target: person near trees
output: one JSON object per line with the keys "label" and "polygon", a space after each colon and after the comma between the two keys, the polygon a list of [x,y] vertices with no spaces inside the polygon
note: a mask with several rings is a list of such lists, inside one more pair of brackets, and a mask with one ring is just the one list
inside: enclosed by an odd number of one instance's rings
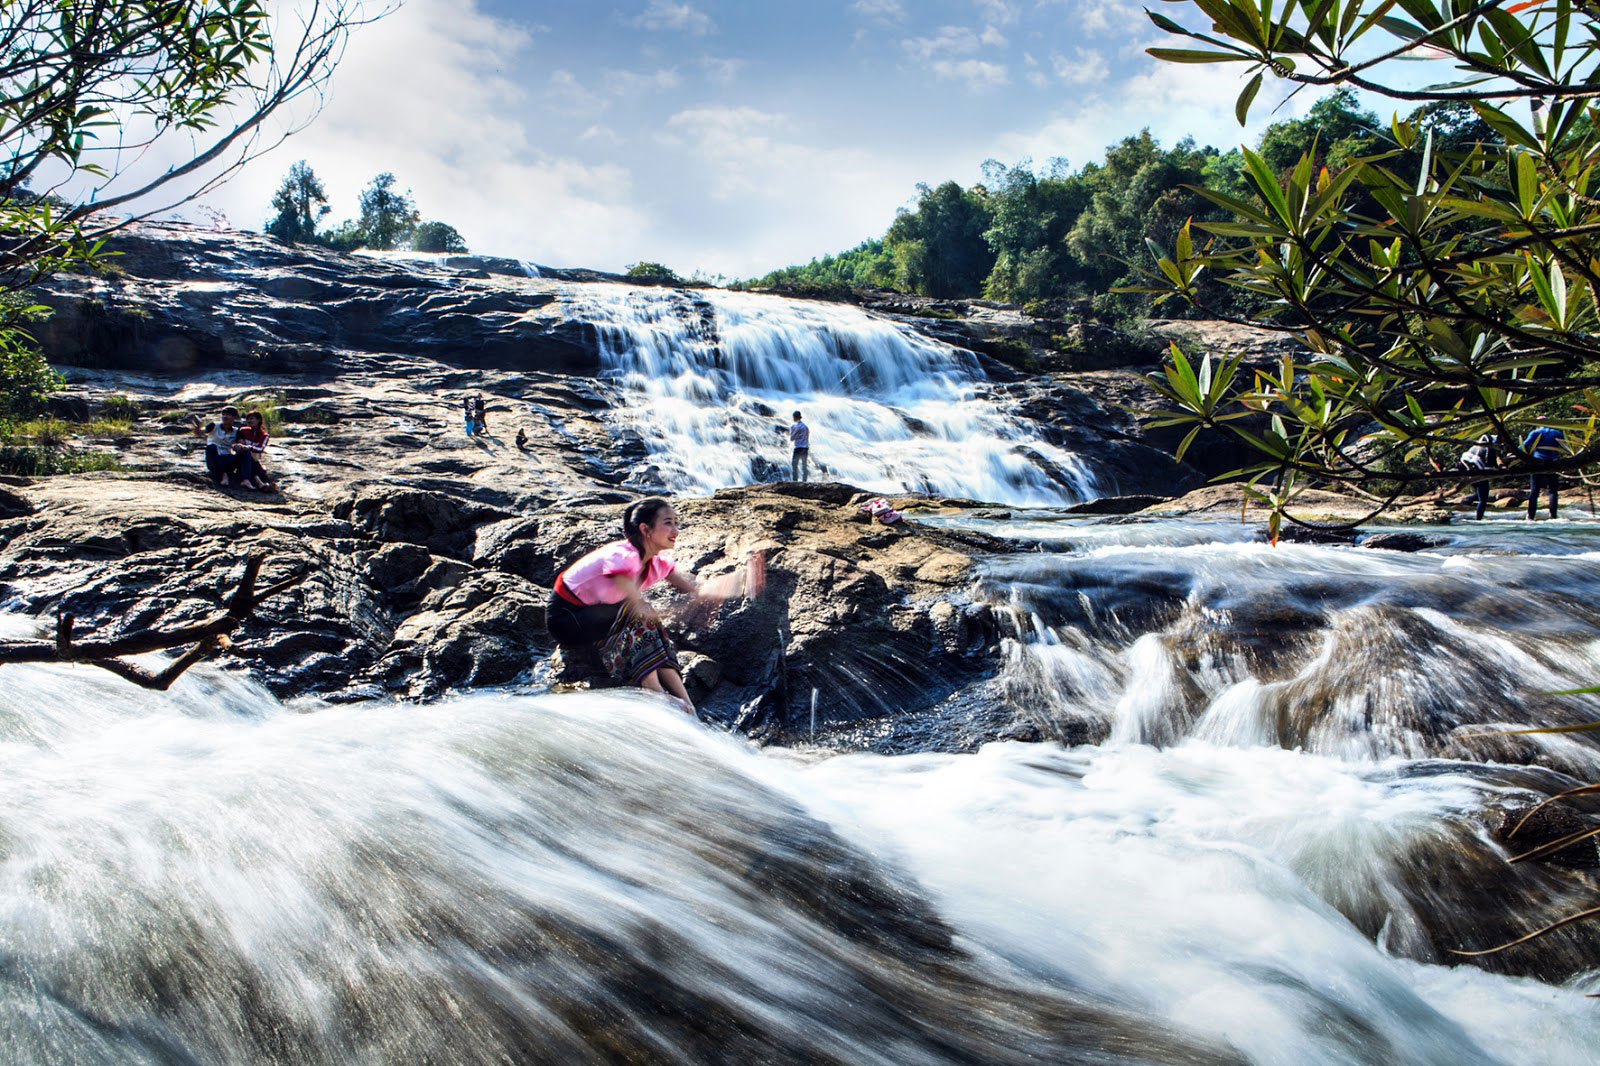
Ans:
{"label": "person near trees", "polygon": [[1559,474],[1538,470],[1539,464],[1549,463],[1561,457],[1564,450],[1565,434],[1561,429],[1545,424],[1541,419],[1522,441],[1521,449],[1536,466],[1529,474],[1528,519],[1534,520],[1541,487],[1548,487],[1549,497],[1549,517],[1557,518]]}
{"label": "person near trees", "polygon": [[234,451],[240,429],[239,413],[236,407],[230,405],[222,408],[216,421],[201,425],[198,416],[190,416],[194,435],[205,440],[205,461],[208,473],[214,483],[226,487],[230,485],[232,479],[240,474],[240,456]]}
{"label": "person near trees", "polygon": [[[1458,466],[1466,470],[1486,473],[1500,465],[1499,439],[1492,433],[1484,433],[1462,455],[1458,461]],[[1482,520],[1488,503],[1490,483],[1486,476],[1472,483],[1476,506],[1475,519]]]}
{"label": "person near trees", "polygon": [[803,422],[801,412],[797,410],[792,413],[792,424],[786,429],[793,449],[791,457],[791,479],[797,481],[809,481],[809,427]]}
{"label": "person near trees", "polygon": [[245,423],[238,431],[234,447],[241,485],[260,491],[275,491],[275,486],[261,463],[270,435],[265,429],[263,413],[257,409],[245,414]]}
{"label": "person near trees", "polygon": [[691,601],[713,608],[731,595],[756,596],[764,581],[764,559],[758,552],[741,570],[701,585],[666,554],[674,547],[681,527],[675,509],[665,499],[649,498],[629,504],[622,518],[624,538],[592,550],[562,570],[557,577],[546,610],[546,627],[562,648],[595,648],[607,673],[618,680],[653,691],[669,693],[690,716],[696,712],[684,686],[673,643],[658,612],[645,600],[644,591],[663,581],[689,596]]}

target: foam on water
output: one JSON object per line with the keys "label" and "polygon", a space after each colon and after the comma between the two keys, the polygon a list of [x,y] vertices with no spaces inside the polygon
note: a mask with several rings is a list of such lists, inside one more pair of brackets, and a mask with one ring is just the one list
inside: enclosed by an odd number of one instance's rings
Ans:
{"label": "foam on water", "polygon": [[[0,1037],[15,1062],[298,1061],[601,1061],[609,1053],[662,1062],[706,1062],[708,1025],[721,1055],[785,1062],[1210,1062],[1218,1040],[1264,1066],[1365,1063],[1562,1065],[1600,1038],[1600,1017],[1573,991],[1389,959],[1339,913],[1398,904],[1393,885],[1403,861],[1494,792],[1463,775],[1404,778],[1390,765],[1351,765],[1298,752],[1185,744],[1170,749],[997,744],[972,755],[810,759],[763,752],[640,695],[475,696],[428,707],[382,705],[290,711],[237,679],[202,671],[160,696],[81,669],[9,667],[0,707]],[[922,910],[950,925],[958,956],[934,947]]]}

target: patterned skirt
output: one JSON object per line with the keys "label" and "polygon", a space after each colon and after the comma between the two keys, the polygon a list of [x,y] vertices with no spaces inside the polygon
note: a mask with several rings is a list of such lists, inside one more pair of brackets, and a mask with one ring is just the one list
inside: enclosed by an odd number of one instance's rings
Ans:
{"label": "patterned skirt", "polygon": [[659,621],[641,619],[632,611],[619,611],[615,622],[600,647],[601,661],[611,676],[637,686],[650,673],[662,667],[677,669],[676,649]]}

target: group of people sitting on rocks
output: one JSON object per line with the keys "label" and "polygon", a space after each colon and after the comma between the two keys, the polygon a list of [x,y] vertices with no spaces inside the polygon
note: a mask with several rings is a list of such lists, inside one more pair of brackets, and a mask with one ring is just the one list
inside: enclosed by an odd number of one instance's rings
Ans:
{"label": "group of people sitting on rocks", "polygon": [[[1565,445],[1565,433],[1559,428],[1544,424],[1542,418],[1527,434],[1518,449],[1533,462],[1534,467],[1529,473],[1527,516],[1530,521],[1536,517],[1541,491],[1547,490],[1549,499],[1548,514],[1553,520],[1558,514],[1559,474],[1539,469],[1539,465],[1551,463],[1562,456]],[[1486,475],[1472,483],[1475,503],[1475,519],[1484,518],[1489,498],[1490,482],[1488,473],[1503,465],[1506,450],[1502,439],[1494,433],[1484,433],[1462,454],[1457,464],[1460,469]]]}
{"label": "group of people sitting on rocks", "polygon": [[239,486],[259,491],[276,492],[276,487],[262,462],[270,436],[265,427],[265,417],[258,409],[248,412],[241,423],[238,409],[230,405],[222,408],[218,420],[202,425],[198,416],[191,416],[193,434],[205,440],[205,463],[212,482],[224,487]]}

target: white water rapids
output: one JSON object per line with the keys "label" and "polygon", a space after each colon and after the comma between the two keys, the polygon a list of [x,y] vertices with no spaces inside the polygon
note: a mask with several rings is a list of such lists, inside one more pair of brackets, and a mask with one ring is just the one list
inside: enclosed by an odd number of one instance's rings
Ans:
{"label": "white water rapids", "polygon": [[[197,670],[167,695],[147,694],[87,668],[6,667],[0,726],[0,1042],[10,1063],[987,1063],[1062,1062],[1573,1066],[1590,1062],[1600,1036],[1599,973],[1564,987],[1388,954],[1383,945],[1403,940],[1415,863],[1450,847],[1492,848],[1471,829],[1473,813],[1513,789],[1459,764],[1427,764],[1367,751],[1298,752],[1237,729],[1153,747],[1135,726],[1150,715],[1120,708],[1119,738],[1102,747],[993,743],[972,754],[838,755],[756,748],[641,695],[486,693],[429,706],[285,707],[240,679]],[[1033,555],[1033,582],[1089,589],[1100,566],[1124,584],[1183,572],[1205,601],[1204,573],[1215,573],[1239,607],[1318,571],[1411,597],[1442,568],[1438,557],[1309,547],[1275,557],[1229,541],[1230,527],[1080,524],[1054,527],[1091,545],[1055,560]],[[1124,607],[1091,590],[1113,627],[1041,615],[1038,648],[1140,637]],[[1564,562],[1590,581],[1594,566],[1570,556],[1471,557],[1500,589],[1553,578],[1531,570]],[[1134,693],[1172,666],[1108,645],[1101,656]],[[1348,915],[1388,915],[1376,943]],[[1082,687],[1052,698],[1089,701]]]}
{"label": "white water rapids", "polygon": [[649,486],[675,493],[707,493],[726,486],[791,476],[787,428],[797,408],[811,430],[812,479],[840,481],[878,492],[916,491],[1017,504],[1064,504],[1100,494],[1093,472],[1078,455],[1040,439],[1036,428],[1006,413],[987,393],[987,383],[975,357],[852,306],[714,290],[686,291],[591,284],[568,292],[569,313],[598,328],[605,374],[620,386],[626,403],[612,415],[618,424],[639,434],[649,453]]}

